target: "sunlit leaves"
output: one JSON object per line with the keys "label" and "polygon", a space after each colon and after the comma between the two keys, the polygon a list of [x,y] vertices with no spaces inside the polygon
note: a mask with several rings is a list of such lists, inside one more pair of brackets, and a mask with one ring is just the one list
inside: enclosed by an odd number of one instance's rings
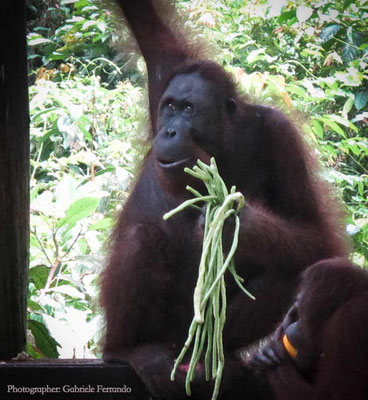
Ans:
{"label": "sunlit leaves", "polygon": [[282,24],[283,23],[288,23],[286,24],[291,25],[296,22],[297,22],[296,10],[295,9],[291,9],[291,10],[283,12],[279,17],[278,19],[278,23]]}
{"label": "sunlit leaves", "polygon": [[300,24],[306,21],[311,17],[313,13],[313,9],[309,7],[303,6],[299,6],[296,10],[296,16]]}
{"label": "sunlit leaves", "polygon": [[314,119],[312,120],[313,130],[315,134],[319,139],[323,139],[324,135],[324,131],[323,126],[317,119]]}
{"label": "sunlit leaves", "polygon": [[335,78],[341,82],[342,84],[346,86],[357,87],[361,86],[362,83],[365,78],[364,74],[356,68],[352,67],[348,67],[346,71],[340,72],[336,72],[335,74]]}
{"label": "sunlit leaves", "polygon": [[95,211],[99,203],[99,199],[91,197],[87,197],[78,200],[71,204],[66,213],[65,217],[58,222],[57,226],[58,228],[62,227],[66,225],[70,230],[76,223],[76,222],[88,216]]}
{"label": "sunlit leaves", "polygon": [[342,113],[345,117],[347,119],[348,114],[351,110],[354,104],[355,98],[354,100],[353,96],[350,96],[346,101],[343,107]]}
{"label": "sunlit leaves", "polygon": [[336,133],[340,136],[344,138],[346,138],[346,134],[343,129],[339,126],[339,124],[334,121],[329,117],[331,116],[321,116],[317,118],[319,120],[329,127],[332,131]]}
{"label": "sunlit leaves", "polygon": [[28,46],[34,46],[47,43],[51,43],[51,40],[43,37],[40,35],[30,34],[28,38]]}

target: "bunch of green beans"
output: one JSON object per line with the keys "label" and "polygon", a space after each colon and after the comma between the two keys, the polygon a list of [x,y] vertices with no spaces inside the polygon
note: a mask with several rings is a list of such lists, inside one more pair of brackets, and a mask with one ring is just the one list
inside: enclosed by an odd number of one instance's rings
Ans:
{"label": "bunch of green beans", "polygon": [[[197,283],[194,292],[193,300],[194,306],[194,317],[189,328],[187,339],[174,365],[171,375],[171,380],[175,379],[176,370],[194,341],[192,353],[186,377],[185,386],[187,396],[191,395],[191,389],[190,384],[194,377],[197,365],[205,351],[204,360],[206,380],[215,379],[212,400],[216,400],[218,395],[225,361],[224,357],[223,340],[222,334],[226,318],[226,291],[224,274],[227,269],[230,271],[239,287],[250,297],[255,299],[242,285],[243,279],[235,272],[234,255],[237,247],[240,222],[238,215],[239,210],[244,206],[244,196],[236,190],[234,186],[228,191],[224,182],[219,174],[214,158],[212,158],[209,166],[199,160],[193,169],[185,168],[185,172],[203,181],[208,191],[208,195],[204,196],[188,185],[187,189],[196,197],[183,202],[180,206],[162,216],[165,220],[187,207],[192,206],[197,207],[196,202],[206,202],[206,211],[203,244]],[[235,218],[235,225],[233,241],[230,249],[227,255],[224,254],[222,243],[222,232],[225,220],[230,217]]]}

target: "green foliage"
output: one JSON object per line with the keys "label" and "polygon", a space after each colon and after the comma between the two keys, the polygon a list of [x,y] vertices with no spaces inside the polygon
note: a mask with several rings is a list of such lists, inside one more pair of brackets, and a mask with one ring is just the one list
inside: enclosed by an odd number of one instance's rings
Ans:
{"label": "green foliage", "polygon": [[[38,3],[44,3],[45,15],[39,17],[45,26],[35,26],[28,36],[29,59],[33,68],[42,67],[38,72],[38,78],[45,74],[50,74],[53,79],[61,79],[75,73],[77,68],[80,75],[93,71],[98,73],[103,79],[114,86],[120,77],[120,69],[112,62],[114,58],[114,51],[112,51],[111,43],[114,39],[111,18],[111,12],[102,9],[102,0],[65,0],[55,1],[53,6],[45,7],[51,0],[30,0],[28,5],[31,10],[35,9]],[[37,19],[31,22],[36,24]],[[57,21],[58,26],[54,27]]]}
{"label": "green foliage", "polygon": [[84,77],[77,76],[57,82],[40,79],[30,89],[31,143],[32,165],[31,188],[31,261],[28,308],[30,320],[35,320],[44,325],[44,329],[30,329],[37,344],[30,348],[33,356],[51,355],[49,348],[40,347],[49,333],[60,342],[64,350],[62,356],[73,357],[73,349],[68,349],[67,344],[75,345],[78,356],[82,357],[95,350],[98,337],[99,322],[96,311],[96,279],[104,263],[104,247],[112,227],[116,211],[127,196],[127,192],[132,176],[134,161],[142,155],[132,145],[131,134],[137,131],[142,111],[139,105],[142,95],[142,88],[133,88],[129,81],[121,82],[114,90],[108,90],[95,75]]}
{"label": "green foliage", "polygon": [[51,337],[49,332],[46,326],[42,323],[38,321],[29,319],[28,322],[28,328],[32,334],[35,339],[34,344],[28,342],[27,352],[30,356],[35,358],[39,358],[39,355],[43,355],[43,357],[53,358],[57,358],[59,354],[57,350],[58,343]]}
{"label": "green foliage", "polygon": [[[56,354],[56,343],[51,341],[50,334],[61,344],[60,354],[71,357],[73,349],[63,352],[68,345],[77,347],[77,357],[96,350],[96,333],[98,326],[94,301],[96,297],[96,277],[104,263],[105,244],[111,230],[116,212],[124,201],[133,175],[134,165],[144,152],[135,138],[144,110],[141,106],[144,67],[141,59],[132,58],[128,51],[119,52],[112,46],[125,32],[116,34],[108,11],[99,9],[101,0],[29,0],[29,58],[32,84],[30,90],[32,173],[31,258],[29,304],[30,331],[33,335],[29,348],[35,356]],[[258,101],[277,106],[301,120],[307,139],[326,166],[324,177],[336,186],[346,205],[347,229],[354,242],[353,260],[364,267],[368,265],[368,140],[368,2],[364,0],[327,1],[317,0],[248,1],[238,0],[179,0],[179,10],[191,25],[197,25],[217,49],[217,60],[233,73],[242,90]],[[42,325],[35,328],[34,320]]]}

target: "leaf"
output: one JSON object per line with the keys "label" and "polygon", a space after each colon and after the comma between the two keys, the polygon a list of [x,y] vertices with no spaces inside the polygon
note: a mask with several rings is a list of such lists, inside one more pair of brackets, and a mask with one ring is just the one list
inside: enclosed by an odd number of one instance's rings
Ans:
{"label": "leaf", "polygon": [[360,231],[360,229],[357,225],[349,224],[346,227],[346,231],[349,236],[353,236],[354,235]]}
{"label": "leaf", "polygon": [[64,60],[65,58],[65,54],[62,54],[56,51],[55,51],[50,55],[49,54],[48,59],[51,60]]}
{"label": "leaf", "polygon": [[247,57],[247,62],[249,63],[253,63],[258,60],[260,59],[264,59],[265,57],[265,53],[264,49],[257,49],[250,52]]}
{"label": "leaf", "polygon": [[116,171],[116,167],[114,165],[110,165],[108,166],[104,169],[97,172],[96,171],[95,177],[102,175],[106,173],[114,172]]}
{"label": "leaf", "polygon": [[355,108],[359,111],[363,109],[366,105],[368,101],[368,92],[361,92],[357,93],[354,100],[354,104]]}
{"label": "leaf", "polygon": [[348,43],[344,44],[342,54],[345,60],[349,62],[353,61],[359,57],[360,51],[359,47],[361,43],[362,39],[362,38],[358,33],[353,30],[352,26],[349,26],[347,30],[347,35]]}
{"label": "leaf", "polygon": [[37,348],[42,351],[44,355],[50,358],[58,358],[59,354],[56,346],[60,346],[51,336],[46,326],[41,322],[29,319],[28,322],[28,328],[32,333],[36,343]]}
{"label": "leaf", "polygon": [[41,352],[37,351],[37,349],[28,341],[26,345],[26,351],[29,356],[33,358],[31,359],[37,359],[44,358],[44,356]]}
{"label": "leaf", "polygon": [[98,205],[100,200],[98,198],[88,197],[80,199],[71,204],[71,205],[66,212],[66,216],[60,220],[57,226],[59,228],[65,225],[69,225],[69,229],[73,227],[78,221],[91,215],[96,209]]}
{"label": "leaf", "polygon": [[84,298],[86,297],[81,292],[74,287],[69,285],[60,285],[62,286],[58,286],[50,288],[48,291],[49,292],[59,293],[67,295],[73,298],[85,299]]}
{"label": "leaf", "polygon": [[323,150],[328,156],[333,158],[337,157],[337,152],[335,148],[331,145],[327,144],[324,144],[323,149]]}
{"label": "leaf", "polygon": [[29,271],[29,281],[35,285],[36,289],[43,289],[45,286],[49,273],[50,269],[45,266],[40,265],[32,268]]}
{"label": "leaf", "polygon": [[54,213],[55,209],[53,201],[54,200],[54,196],[52,192],[47,190],[43,192],[33,200],[31,204],[31,208],[32,212],[39,212],[43,214],[51,217]]}
{"label": "leaf", "polygon": [[39,38],[37,39],[32,39],[28,41],[28,45],[31,46],[35,46],[41,44],[53,42],[51,40],[44,38]]}
{"label": "leaf", "polygon": [[343,47],[342,55],[344,59],[348,62],[349,62],[353,61],[359,57],[360,50],[355,47],[352,45],[348,44],[344,44]]}
{"label": "leaf", "polygon": [[96,230],[105,230],[111,228],[114,224],[114,222],[112,218],[109,218],[107,217],[91,225],[88,229],[89,231]]}
{"label": "leaf", "polygon": [[32,120],[34,120],[38,118],[42,115],[54,112],[59,110],[58,108],[54,107],[50,107],[35,114],[32,116],[31,114]]}
{"label": "leaf", "polygon": [[343,113],[346,117],[351,110],[354,104],[354,99],[353,97],[349,97],[346,101],[343,107]]}
{"label": "leaf", "polygon": [[352,122],[357,122],[362,121],[366,119],[368,120],[368,112],[363,112],[363,113],[356,115],[356,117],[352,119]]}
{"label": "leaf", "polygon": [[71,0],[73,1],[69,0],[62,0],[65,1],[70,1],[75,3],[75,7],[76,9],[80,9],[80,8],[88,6],[90,3],[89,1],[85,0]]}
{"label": "leaf", "polygon": [[350,43],[353,43],[353,30],[352,26],[349,26],[347,29],[347,38]]}
{"label": "leaf", "polygon": [[313,132],[315,133],[318,138],[323,139],[324,135],[324,132],[323,127],[317,120],[313,120],[312,122],[313,126]]}
{"label": "leaf", "polygon": [[345,85],[348,86],[352,86],[356,87],[361,86],[364,76],[362,72],[361,72],[357,69],[353,67],[349,67],[345,72],[336,72],[335,74],[335,78],[340,81]]}
{"label": "leaf", "polygon": [[341,27],[341,25],[335,24],[328,26],[322,30],[321,35],[320,33],[320,38],[323,44],[324,43],[325,43],[331,39],[336,36],[336,34],[340,31]]}
{"label": "leaf", "polygon": [[354,154],[354,155],[358,157],[362,155],[361,147],[359,141],[358,141],[351,139],[346,141],[341,142],[343,150],[348,149]]}
{"label": "leaf", "polygon": [[89,119],[84,115],[82,115],[78,121],[77,123],[78,127],[81,131],[83,134],[86,140],[92,142],[92,136],[90,132],[89,131],[91,127],[91,123]]}
{"label": "leaf", "polygon": [[345,138],[346,138],[346,135],[342,128],[335,122],[327,118],[323,117],[319,117],[318,119],[325,123],[328,126],[335,132],[339,134],[341,136]]}
{"label": "leaf", "polygon": [[325,117],[335,121],[340,124],[355,131],[357,134],[358,132],[358,128],[351,122],[347,119],[344,118],[339,115],[333,114],[327,114],[329,115],[325,115]]}
{"label": "leaf", "polygon": [[267,17],[269,19],[275,17],[280,16],[281,13],[286,4],[286,0],[277,1],[269,3],[270,7],[271,6],[268,12]]}
{"label": "leaf", "polygon": [[[359,48],[361,46],[363,39],[363,37],[356,31],[351,27],[349,27],[349,31],[350,37],[349,35],[349,39],[353,45],[354,43],[354,45]],[[351,35],[350,33],[350,29],[351,31]]]}
{"label": "leaf", "polygon": [[346,9],[355,1],[353,0],[345,0],[343,7],[345,9]]}
{"label": "leaf", "polygon": [[311,17],[313,13],[313,9],[309,7],[303,6],[299,6],[296,11],[296,16],[299,22],[302,23],[306,21]]}
{"label": "leaf", "polygon": [[341,64],[343,64],[343,61],[339,54],[335,52],[332,52],[331,55],[332,59]]}
{"label": "leaf", "polygon": [[58,131],[62,134],[64,140],[63,141],[63,145],[64,149],[67,149],[71,147],[78,139],[78,137],[76,136],[73,123],[70,117],[66,115],[65,115],[58,117],[57,123],[57,127]]}
{"label": "leaf", "polygon": [[32,300],[28,299],[27,301],[27,305],[29,309],[32,313],[34,311],[38,311],[45,312],[42,306],[38,303]]}
{"label": "leaf", "polygon": [[91,26],[95,26],[97,25],[96,21],[88,21],[84,23],[81,29],[81,30],[85,30]]}
{"label": "leaf", "polygon": [[29,54],[27,57],[28,60],[32,60],[39,57],[41,56],[38,54]]}
{"label": "leaf", "polygon": [[296,11],[295,9],[293,10],[287,11],[281,14],[278,19],[278,23],[282,23],[288,21],[290,26],[290,22],[291,22],[296,19]]}

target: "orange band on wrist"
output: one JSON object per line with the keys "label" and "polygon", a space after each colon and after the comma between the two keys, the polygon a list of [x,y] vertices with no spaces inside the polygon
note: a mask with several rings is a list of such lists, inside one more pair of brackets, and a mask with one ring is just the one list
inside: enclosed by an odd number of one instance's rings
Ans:
{"label": "orange band on wrist", "polygon": [[284,334],[283,339],[283,344],[286,350],[290,356],[291,358],[295,359],[297,355],[298,351],[297,350],[290,342],[286,334]]}

